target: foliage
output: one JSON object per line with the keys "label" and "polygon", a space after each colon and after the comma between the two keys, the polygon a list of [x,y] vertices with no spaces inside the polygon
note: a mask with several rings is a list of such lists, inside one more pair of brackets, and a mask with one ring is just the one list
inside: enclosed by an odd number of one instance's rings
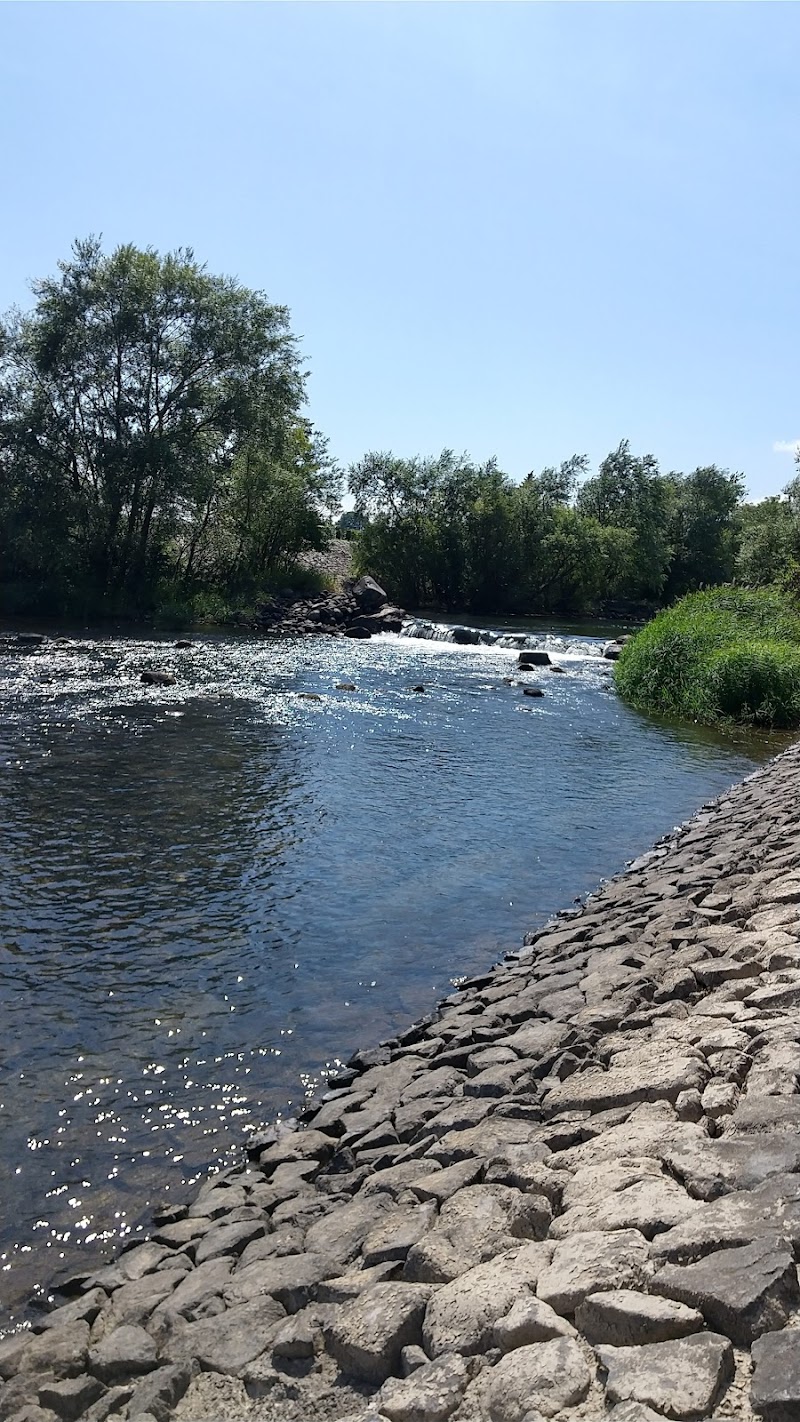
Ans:
{"label": "foliage", "polygon": [[184,599],[203,589],[235,589],[261,582],[278,560],[324,542],[328,513],[336,500],[338,474],[321,441],[303,415],[304,381],[287,311],[230,278],[210,275],[188,249],[164,255],[126,245],[105,256],[97,239],[78,242],[57,276],[33,283],[35,306],[29,314],[12,313],[5,319],[0,348],[0,557],[4,579],[25,584],[64,606],[89,598],[105,606],[148,607],[163,583],[180,585]]}
{"label": "foliage", "polygon": [[438,458],[401,459],[390,453],[371,453],[350,469],[349,484],[364,525],[357,554],[359,570],[372,572],[398,600],[412,606],[437,605],[487,612],[581,613],[601,609],[604,603],[623,600],[651,607],[667,596],[732,577],[737,541],[737,513],[743,494],[743,477],[710,466],[688,475],[661,475],[653,455],[634,456],[625,440],[602,463],[596,476],[588,479],[588,458],[578,455],[513,484],[492,459],[481,466],[446,449]]}
{"label": "foliage", "polygon": [[800,617],[790,596],[776,588],[742,589],[723,587],[687,596],[655,618],[626,645],[617,664],[616,681],[620,694],[634,706],[709,723],[726,720],[780,727],[800,726]]}

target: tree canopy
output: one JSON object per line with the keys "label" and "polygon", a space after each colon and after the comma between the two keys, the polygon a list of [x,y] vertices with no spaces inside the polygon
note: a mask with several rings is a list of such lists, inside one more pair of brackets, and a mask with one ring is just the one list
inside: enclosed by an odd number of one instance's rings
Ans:
{"label": "tree canopy", "polygon": [[59,274],[33,283],[34,308],[6,316],[0,335],[0,558],[5,579],[49,589],[56,603],[77,589],[113,603],[145,607],[158,586],[182,588],[258,585],[276,565],[308,546],[321,546],[338,493],[338,474],[321,439],[304,415],[305,381],[287,310],[228,277],[213,276],[187,248],[163,255],[124,244],[107,256],[96,238],[76,242],[71,259],[59,264]]}

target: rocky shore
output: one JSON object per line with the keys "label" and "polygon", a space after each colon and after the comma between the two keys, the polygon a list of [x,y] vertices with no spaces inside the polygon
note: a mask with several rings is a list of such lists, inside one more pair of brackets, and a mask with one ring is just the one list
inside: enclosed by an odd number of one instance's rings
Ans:
{"label": "rocky shore", "polygon": [[255,629],[276,636],[313,636],[321,634],[366,639],[379,632],[399,632],[406,614],[403,610],[390,604],[386,594],[376,581],[367,575],[354,580],[347,580],[340,591],[321,594],[298,600],[293,592],[278,594],[258,607]]}
{"label": "rocky shore", "polygon": [[150,1237],[92,1276],[70,1281],[53,1311],[0,1342],[0,1422],[92,1419],[375,1422],[575,1422],[761,1418],[782,1422],[800,1417],[800,1014],[800,748],[792,748],[702,811],[588,900],[533,934],[523,950],[462,988],[399,1038],[356,1055],[305,1119],[266,1131],[239,1167],[207,1179],[193,1202],[158,1213]]}

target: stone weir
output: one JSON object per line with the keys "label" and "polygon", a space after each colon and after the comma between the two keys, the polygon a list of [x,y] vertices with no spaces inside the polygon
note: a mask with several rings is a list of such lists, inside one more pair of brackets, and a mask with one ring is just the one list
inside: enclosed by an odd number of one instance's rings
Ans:
{"label": "stone weir", "polygon": [[119,1418],[296,1422],[511,1422],[751,1418],[787,1422],[800,1416],[800,1291],[795,1260],[800,1246],[800,749],[795,747],[710,805],[577,909],[552,921],[520,952],[464,987],[397,1039],[357,1056],[295,1130],[276,1128],[252,1146],[252,1160],[206,1181],[192,1204],[159,1214],[151,1236],[90,1277],[72,1281],[54,1311],[0,1344],[0,1420],[18,1422]]}

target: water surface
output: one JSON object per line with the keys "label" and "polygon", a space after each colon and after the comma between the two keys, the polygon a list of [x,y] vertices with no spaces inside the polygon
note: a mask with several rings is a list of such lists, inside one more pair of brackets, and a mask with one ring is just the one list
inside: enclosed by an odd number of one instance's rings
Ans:
{"label": "water surface", "polygon": [[[771,752],[770,744],[647,720],[618,703],[596,641],[550,641],[567,674],[538,673],[547,696],[535,701],[502,679],[516,676],[514,651],[401,638],[275,642],[236,636],[199,637],[183,652],[163,638],[85,635],[29,652],[0,652],[0,1002],[2,1006],[0,1136],[2,1326],[33,1286],[44,1286],[57,1270],[141,1227],[149,1202],[186,1190],[186,1182],[230,1153],[261,1120],[302,1105],[326,1066],[410,1023],[464,975],[485,968],[552,912],[586,891]],[[140,685],[145,665],[171,668],[178,682],[168,689]],[[334,690],[338,681],[355,682],[356,692]]]}

